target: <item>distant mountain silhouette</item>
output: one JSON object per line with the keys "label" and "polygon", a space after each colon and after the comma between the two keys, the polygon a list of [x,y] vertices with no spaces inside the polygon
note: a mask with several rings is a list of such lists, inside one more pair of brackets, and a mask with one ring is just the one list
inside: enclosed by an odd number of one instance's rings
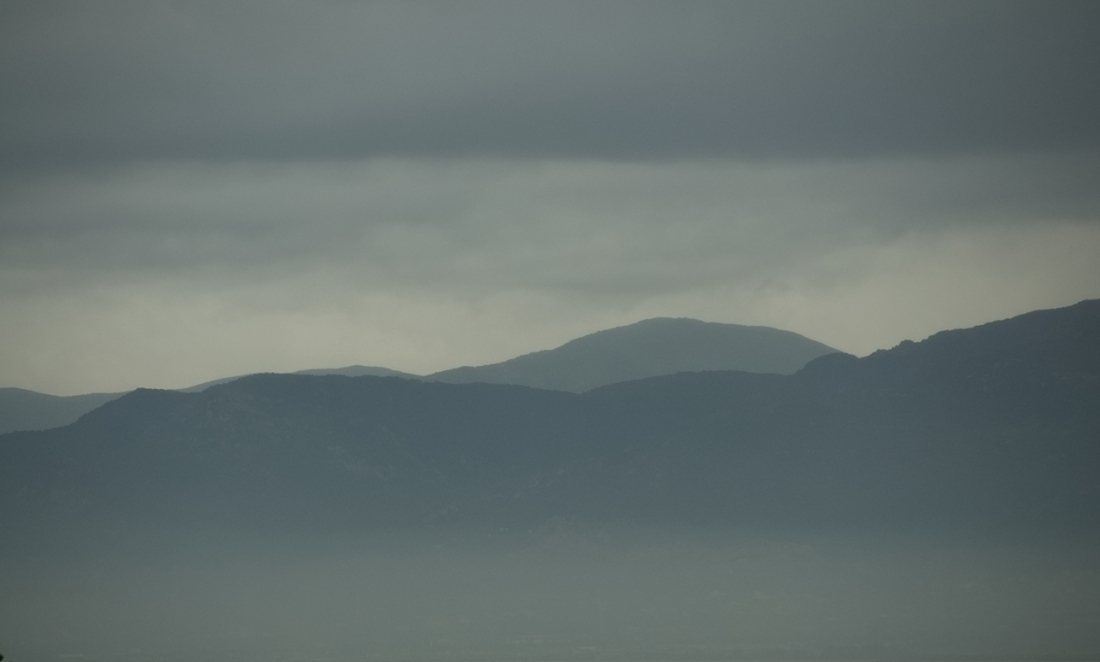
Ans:
{"label": "distant mountain silhouette", "polygon": [[341,368],[334,368],[310,369],[297,371],[292,374],[307,375],[338,375],[352,377],[367,376],[413,378],[420,378],[420,376],[410,373],[394,370],[388,368],[375,366],[354,365]]}
{"label": "distant mountain silhouette", "polygon": [[[697,320],[657,318],[584,336],[555,349],[525,355],[499,364],[477,367],[463,367],[436,373],[425,379],[453,383],[483,382],[516,384],[577,392],[616,382],[684,371],[740,369],[755,372],[792,373],[811,359],[835,350],[794,333],[770,328],[701,322]],[[58,427],[75,422],[80,416],[124,393],[53,396],[20,389],[0,389],[0,433]],[[299,375],[390,376],[421,380],[426,377],[376,366],[353,365],[341,368],[308,369],[290,373]],[[240,379],[243,375],[220,378],[178,390],[185,392],[196,392]]]}
{"label": "distant mountain silhouette", "polygon": [[[373,366],[354,365],[341,368],[326,368],[302,370],[283,374],[308,375],[318,376],[325,375],[340,375],[354,377],[367,375],[372,376],[390,376],[415,379],[421,378],[417,375],[394,370],[388,368]],[[179,390],[183,392],[200,392],[212,386],[223,384],[239,379],[248,375],[239,375],[213,380]]]}
{"label": "distant mountain silhouette", "polygon": [[478,382],[521,385],[579,393],[608,384],[687,371],[734,370],[762,373],[791,374],[813,359],[837,350],[792,332],[767,327],[714,323],[684,318],[655,318],[577,338],[555,349],[531,353],[500,363],[476,367],[462,367],[430,374],[426,379],[451,383],[469,383]]}
{"label": "distant mountain silhouette", "polygon": [[75,421],[82,415],[120,396],[124,393],[98,393],[70,396],[55,396],[17,388],[0,388],[0,434],[22,430],[42,430],[67,425]]}
{"label": "distant mountain silhouette", "polygon": [[[86,394],[71,396],[56,396],[18,388],[0,388],[0,434],[18,431],[41,430],[69,425],[88,412],[128,392]],[[381,367],[354,365],[341,368],[321,369],[310,369],[289,373],[302,375],[393,376],[408,378],[419,378],[419,376]],[[183,392],[200,392],[212,386],[223,384],[239,379],[245,375],[240,375],[213,380],[179,390]]]}
{"label": "distant mountain silhouette", "polygon": [[0,436],[0,512],[14,541],[69,531],[99,531],[105,522],[134,527],[218,526],[283,531],[297,527],[359,530],[378,526],[519,525],[557,516],[586,521],[652,521],[800,529],[953,527],[966,530],[1100,532],[1100,300],[1085,303],[938,335],[861,358],[838,354],[820,357],[792,376],[728,371],[682,373],[614,384],[580,394],[493,384],[450,384],[383,377],[255,375],[193,393],[141,389],[104,405],[66,428]]}

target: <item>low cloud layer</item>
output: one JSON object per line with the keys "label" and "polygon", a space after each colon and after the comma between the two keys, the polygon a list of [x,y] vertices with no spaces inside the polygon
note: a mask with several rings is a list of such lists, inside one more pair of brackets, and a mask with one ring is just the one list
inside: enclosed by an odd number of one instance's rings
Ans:
{"label": "low cloud layer", "polygon": [[937,331],[1100,295],[1100,93],[1096,3],[922,2],[893,5],[866,2],[357,4],[353,3],[98,3],[91,5],[10,2],[0,15],[0,192],[0,383],[59,393],[186,385],[235,373],[368,363],[421,372],[504,359],[605,327],[659,314],[780,326],[858,354]]}

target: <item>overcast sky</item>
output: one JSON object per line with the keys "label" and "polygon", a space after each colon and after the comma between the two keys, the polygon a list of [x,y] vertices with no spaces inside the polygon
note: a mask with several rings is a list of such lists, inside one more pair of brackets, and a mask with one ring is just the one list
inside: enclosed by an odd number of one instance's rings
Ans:
{"label": "overcast sky", "polygon": [[6,0],[0,9],[0,384],[60,394],[188,385],[232,374],[365,364],[423,373],[552,347],[584,333],[656,315],[788,328],[856,355],[955,328],[1100,295],[1100,2],[827,2],[536,2],[398,3],[241,1],[64,3]]}

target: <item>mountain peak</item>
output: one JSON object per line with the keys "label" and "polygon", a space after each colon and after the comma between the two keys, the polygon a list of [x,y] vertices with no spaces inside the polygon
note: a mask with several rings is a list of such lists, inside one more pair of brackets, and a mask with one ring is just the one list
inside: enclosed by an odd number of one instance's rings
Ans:
{"label": "mountain peak", "polygon": [[429,375],[428,379],[453,383],[485,382],[515,384],[580,393],[607,384],[687,371],[732,370],[765,373],[791,374],[816,357],[836,352],[832,348],[792,332],[766,327],[707,322],[689,318],[658,317],[596,332],[570,341],[554,349],[531,353],[500,363],[476,367],[462,367]]}

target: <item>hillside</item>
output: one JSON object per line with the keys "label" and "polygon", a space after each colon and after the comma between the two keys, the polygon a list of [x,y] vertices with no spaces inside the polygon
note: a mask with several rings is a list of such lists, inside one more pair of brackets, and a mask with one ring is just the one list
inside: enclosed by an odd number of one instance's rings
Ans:
{"label": "hillside", "polygon": [[683,318],[656,318],[583,336],[554,349],[536,352],[495,364],[476,367],[462,367],[431,374],[426,379],[451,383],[483,382],[521,385],[579,393],[608,384],[688,371],[733,370],[761,373],[791,374],[816,357],[835,352],[832,348],[794,333],[767,327],[715,323]]}
{"label": "hillside", "polygon": [[[425,377],[381,367],[356,365],[339,368],[308,369],[289,373],[297,375],[390,376],[455,383],[506,383],[577,392],[615,382],[686,371],[738,369],[754,372],[792,373],[811,359],[836,350],[793,333],[765,327],[748,327],[686,319],[651,319],[628,326],[603,331],[576,339],[559,348],[525,355],[499,364],[451,369]],[[95,394],[61,397],[19,389],[0,389],[0,434],[14,431],[47,429],[70,424],[84,414],[123,394]],[[179,390],[186,392],[197,392],[242,378],[244,374],[212,380]]]}
{"label": "hillside", "polygon": [[1100,302],[1091,301],[912,342],[862,359],[843,355],[821,357],[793,376],[723,371],[677,374],[605,386],[582,395],[504,385],[460,385],[374,377],[256,375],[194,393],[140,390],[113,401],[64,429],[0,436],[0,486],[10,522],[105,518],[164,523],[209,519],[227,526],[419,526],[429,522],[525,524],[556,516],[588,520],[694,521],[701,524],[872,529],[879,527],[1093,528],[1100,519],[1100,492],[1094,478],[1100,468],[1100,362]]}
{"label": "hillside", "polygon": [[56,396],[18,388],[0,388],[0,434],[22,430],[40,430],[58,427],[72,423],[85,413],[99,406],[122,395],[121,393],[98,393],[70,396]]}
{"label": "hillside", "polygon": [[792,376],[726,371],[687,372],[608,385],[580,394],[510,385],[452,384],[373,376],[254,375],[192,393],[139,390],[107,403],[66,428],[0,435],[0,617],[0,636],[13,659],[49,659],[80,654],[106,660],[261,659],[589,660],[918,659],[1096,659],[1100,648],[1094,617],[1100,607],[1100,446],[1100,301],[1091,301],[906,343],[861,359],[839,353],[820,357]]}
{"label": "hillside", "polygon": [[[56,396],[18,388],[0,388],[0,434],[17,431],[40,430],[55,428],[71,424],[85,414],[126,393],[98,393],[69,396]],[[357,376],[368,375],[419,378],[411,374],[380,367],[355,365],[342,368],[301,370],[291,374],[314,375],[336,375]],[[243,377],[239,375],[209,381],[179,390],[183,392],[200,392],[212,386],[230,382]]]}
{"label": "hillside", "polygon": [[[387,368],[374,366],[353,365],[340,368],[306,369],[286,374],[319,376],[326,375],[339,375],[353,377],[368,375],[373,376],[391,376],[415,379],[420,376]],[[238,375],[209,381],[179,390],[183,392],[200,392],[212,386],[223,384],[242,378],[247,375]]]}

